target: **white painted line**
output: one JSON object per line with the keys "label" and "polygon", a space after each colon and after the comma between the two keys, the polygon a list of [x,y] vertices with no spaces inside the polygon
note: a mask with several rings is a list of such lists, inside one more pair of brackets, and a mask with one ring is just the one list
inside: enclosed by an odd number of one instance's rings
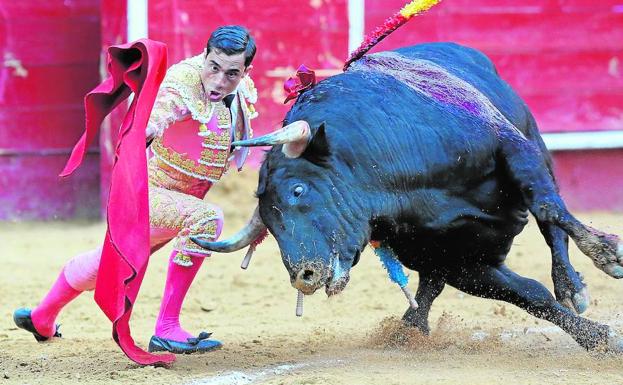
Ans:
{"label": "white painted line", "polygon": [[335,367],[344,363],[343,359],[339,360],[322,360],[312,361],[290,364],[285,364],[267,367],[248,372],[236,371],[231,371],[220,374],[216,376],[206,378],[192,381],[185,385],[246,385],[255,383],[269,379],[280,375],[287,374],[294,371],[305,368]]}

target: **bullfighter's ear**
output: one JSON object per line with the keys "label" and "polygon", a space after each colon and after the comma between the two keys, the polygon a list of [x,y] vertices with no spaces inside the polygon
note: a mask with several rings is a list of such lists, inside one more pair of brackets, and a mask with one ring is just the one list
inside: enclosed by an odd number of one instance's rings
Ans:
{"label": "bullfighter's ear", "polygon": [[306,149],[303,153],[301,157],[311,162],[320,166],[327,166],[331,153],[329,142],[328,142],[325,130],[325,123],[323,122],[315,131]]}

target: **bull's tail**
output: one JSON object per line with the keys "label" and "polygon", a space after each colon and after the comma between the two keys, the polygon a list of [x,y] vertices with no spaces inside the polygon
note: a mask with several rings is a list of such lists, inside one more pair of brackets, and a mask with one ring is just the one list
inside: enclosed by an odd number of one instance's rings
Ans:
{"label": "bull's tail", "polygon": [[413,17],[422,13],[423,13],[441,1],[442,0],[413,0],[407,4],[398,12],[386,20],[382,26],[376,28],[375,30],[365,37],[363,42],[356,50],[352,52],[349,58],[344,65],[343,70],[346,71],[350,64],[360,58],[383,39],[388,36],[394,31],[403,25]]}

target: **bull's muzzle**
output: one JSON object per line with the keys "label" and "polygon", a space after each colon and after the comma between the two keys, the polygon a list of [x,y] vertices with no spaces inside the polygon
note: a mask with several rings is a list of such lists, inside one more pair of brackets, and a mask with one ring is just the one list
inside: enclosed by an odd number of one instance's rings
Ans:
{"label": "bull's muzzle", "polygon": [[302,267],[295,276],[292,285],[306,295],[312,294],[323,284],[322,279],[323,274],[321,270],[316,266],[308,265]]}

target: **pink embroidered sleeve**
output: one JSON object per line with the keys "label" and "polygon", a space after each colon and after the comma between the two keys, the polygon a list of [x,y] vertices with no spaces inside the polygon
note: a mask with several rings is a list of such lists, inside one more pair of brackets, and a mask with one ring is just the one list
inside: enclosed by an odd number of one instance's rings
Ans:
{"label": "pink embroidered sleeve", "polygon": [[149,119],[146,131],[147,141],[151,140],[156,136],[162,135],[163,131],[168,127],[175,122],[183,119],[189,114],[189,110],[185,105],[181,96],[175,89],[164,87],[159,90],[159,91]]}

